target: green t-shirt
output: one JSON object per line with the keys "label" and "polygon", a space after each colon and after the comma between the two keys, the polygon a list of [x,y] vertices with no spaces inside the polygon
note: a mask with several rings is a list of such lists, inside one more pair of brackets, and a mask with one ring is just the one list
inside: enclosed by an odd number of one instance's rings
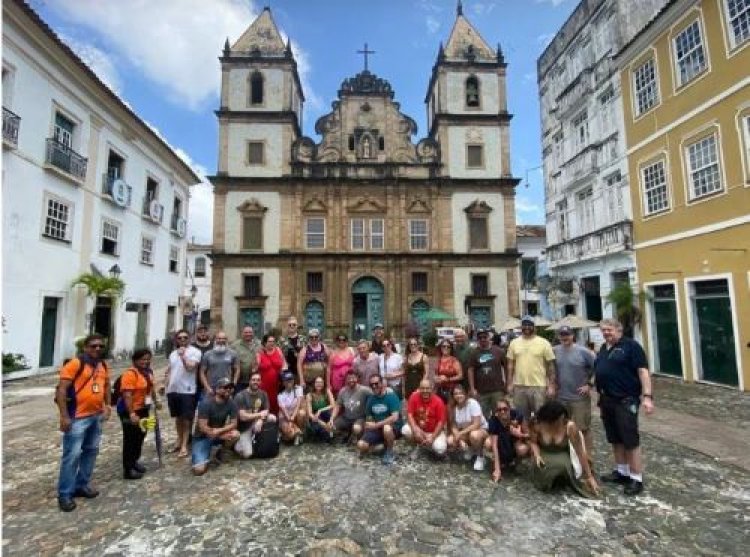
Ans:
{"label": "green t-shirt", "polygon": [[[368,398],[366,415],[370,421],[379,422],[384,420],[389,417],[395,412],[400,412],[401,407],[401,403],[397,395],[392,391],[379,395],[373,395]],[[399,416],[399,419],[394,426],[400,429],[402,425],[402,421]]]}
{"label": "green t-shirt", "polygon": [[257,359],[257,354],[260,349],[260,343],[257,339],[253,339],[249,346],[242,339],[238,339],[230,346],[237,354],[240,364],[240,375],[239,382],[244,383],[249,383],[251,371],[256,365]]}

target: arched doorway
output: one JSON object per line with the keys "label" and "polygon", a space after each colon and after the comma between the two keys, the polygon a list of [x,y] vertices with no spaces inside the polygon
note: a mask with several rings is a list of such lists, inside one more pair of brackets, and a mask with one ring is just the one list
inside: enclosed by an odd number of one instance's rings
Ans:
{"label": "arched doorway", "polygon": [[324,332],[325,324],[324,307],[322,303],[316,300],[312,300],[305,306],[305,321],[306,333],[314,328],[320,330],[321,336]]}
{"label": "arched doorway", "polygon": [[425,316],[426,312],[430,310],[430,305],[425,301],[420,299],[415,301],[411,306],[411,317],[417,326],[420,336],[425,335],[429,329],[429,323]]}
{"label": "arched doorway", "polygon": [[368,276],[359,279],[352,285],[352,337],[356,339],[359,338],[369,338],[375,324],[384,322],[383,310],[384,306],[384,288],[382,283],[378,279]]}

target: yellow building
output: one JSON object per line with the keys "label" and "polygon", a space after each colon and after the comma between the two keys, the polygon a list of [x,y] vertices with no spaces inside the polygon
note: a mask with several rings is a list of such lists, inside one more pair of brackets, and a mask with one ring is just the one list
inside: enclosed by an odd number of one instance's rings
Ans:
{"label": "yellow building", "polygon": [[686,381],[704,381],[750,389],[750,0],[673,0],[616,56],[621,75],[634,227],[634,244],[639,285],[645,293],[644,339],[652,371],[683,377]]}

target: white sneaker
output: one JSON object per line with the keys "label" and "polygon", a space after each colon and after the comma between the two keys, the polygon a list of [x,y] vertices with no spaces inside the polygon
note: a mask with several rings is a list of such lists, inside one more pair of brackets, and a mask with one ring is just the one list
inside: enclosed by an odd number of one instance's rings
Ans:
{"label": "white sneaker", "polygon": [[473,466],[474,470],[479,472],[484,471],[485,467],[485,457],[483,456],[477,456]]}

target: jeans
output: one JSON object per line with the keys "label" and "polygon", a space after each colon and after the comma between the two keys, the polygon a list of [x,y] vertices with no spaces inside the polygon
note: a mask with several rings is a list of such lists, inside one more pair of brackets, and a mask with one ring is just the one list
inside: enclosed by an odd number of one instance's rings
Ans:
{"label": "jeans", "polygon": [[[132,423],[128,415],[120,415],[123,432],[122,461],[124,471],[127,472],[134,469],[135,465],[141,457],[142,447],[147,432],[141,430],[140,426]],[[136,412],[140,418],[146,418],[149,414],[149,408],[142,408]]]}
{"label": "jeans", "polygon": [[58,485],[58,495],[62,498],[72,498],[76,490],[88,486],[92,475],[99,448],[103,418],[101,414],[73,419],[70,430],[63,434],[63,446]]}

